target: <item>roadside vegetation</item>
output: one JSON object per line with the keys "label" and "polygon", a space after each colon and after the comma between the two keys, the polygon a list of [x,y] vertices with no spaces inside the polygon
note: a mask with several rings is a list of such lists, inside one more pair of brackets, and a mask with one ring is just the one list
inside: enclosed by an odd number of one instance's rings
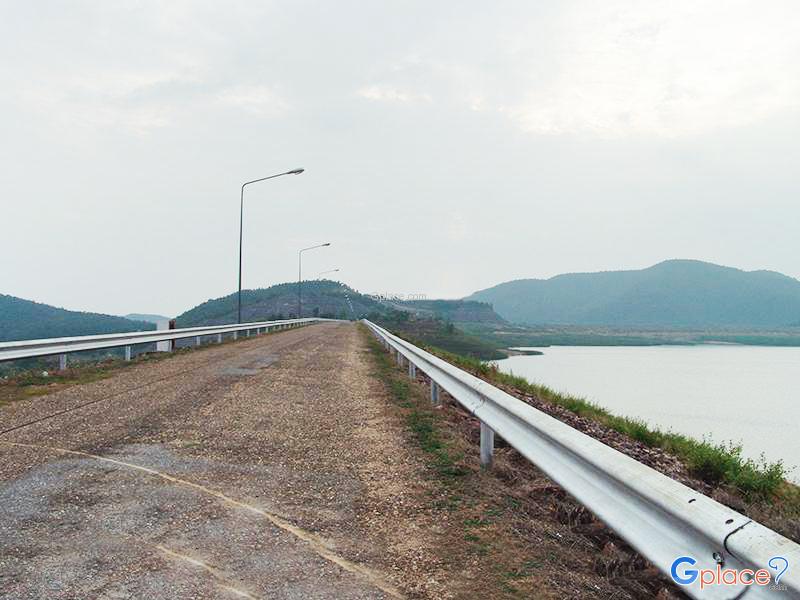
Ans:
{"label": "roadside vegetation", "polygon": [[[788,470],[782,461],[755,460],[743,457],[741,445],[732,443],[718,443],[709,438],[699,440],[680,434],[655,428],[640,420],[617,416],[591,402],[579,397],[558,393],[545,386],[534,384],[521,377],[501,372],[494,364],[473,357],[460,355],[432,345],[409,339],[412,343],[524,400],[534,398],[544,406],[549,406],[593,423],[644,447],[657,449],[676,459],[690,479],[683,483],[697,482],[694,487],[786,536],[800,542],[800,487],[786,480]],[[401,331],[396,333],[406,338]]]}
{"label": "roadside vegetation", "polygon": [[434,485],[429,503],[436,523],[441,556],[447,570],[449,586],[454,598],[561,598],[565,597],[630,599],[644,597],[677,598],[670,585],[644,560],[559,488],[551,483],[538,469],[507,446],[497,446],[493,469],[480,469],[478,457],[478,422],[442,392],[443,407],[434,408],[431,404],[425,376],[418,371],[417,381],[412,381],[368,331],[362,329],[369,348],[375,375],[385,385],[399,417],[405,422],[409,437],[420,449]]}
{"label": "roadside vegetation", "polygon": [[783,491],[790,492],[785,481],[788,474],[782,461],[769,462],[764,459],[757,461],[742,457],[742,446],[731,443],[715,443],[708,439],[700,441],[674,432],[666,432],[652,427],[643,421],[614,415],[605,409],[585,399],[556,392],[546,386],[531,383],[522,377],[502,372],[493,364],[470,357],[463,356],[428,345],[425,349],[491,383],[511,387],[523,394],[535,396],[548,402],[562,407],[582,417],[589,418],[603,425],[628,436],[650,447],[660,448],[680,458],[688,467],[691,474],[711,485],[727,484],[735,489],[747,500],[771,500],[780,496]]}
{"label": "roadside vegetation", "polygon": [[367,318],[383,327],[391,330],[418,345],[426,344],[444,349],[450,352],[482,360],[494,360],[503,358],[507,355],[497,350],[497,345],[474,335],[466,333],[451,321],[438,317],[420,318],[407,312],[394,310],[384,313],[371,313]]}
{"label": "roadside vegetation", "polygon": [[770,346],[800,346],[800,329],[797,325],[776,329],[718,329],[666,328],[654,329],[605,327],[601,326],[553,325],[528,326],[479,322],[460,322],[456,325],[465,332],[497,347],[545,347],[555,345],[586,346],[643,346],[666,345],[694,345],[719,343]]}

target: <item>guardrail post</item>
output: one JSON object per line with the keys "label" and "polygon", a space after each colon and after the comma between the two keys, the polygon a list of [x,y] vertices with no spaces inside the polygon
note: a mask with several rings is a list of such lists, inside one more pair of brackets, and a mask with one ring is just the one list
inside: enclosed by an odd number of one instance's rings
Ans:
{"label": "guardrail post", "polygon": [[494,439],[494,431],[483,422],[481,420],[480,425],[480,462],[482,467],[487,468],[491,468],[493,461]]}
{"label": "guardrail post", "polygon": [[413,380],[416,379],[416,367],[409,359],[408,364],[408,372],[409,378]]}
{"label": "guardrail post", "polygon": [[[170,352],[172,348],[170,339],[163,341],[156,342],[156,351],[161,352]],[[170,322],[166,320],[157,322],[157,331],[165,330],[169,329]]]}
{"label": "guardrail post", "polygon": [[[168,341],[169,346],[168,351],[171,352],[175,351],[177,347],[177,339],[172,339]],[[168,330],[172,330],[176,328],[176,319],[170,319],[168,322]]]}
{"label": "guardrail post", "polygon": [[217,343],[219,343],[221,344],[223,340],[223,337],[221,333],[218,333],[217,336]]}
{"label": "guardrail post", "polygon": [[66,369],[67,363],[67,354],[65,353],[59,355],[59,371],[62,371]]}
{"label": "guardrail post", "polygon": [[234,331],[233,334],[233,340],[237,340],[238,338],[238,331]]}
{"label": "guardrail post", "polygon": [[437,407],[441,405],[439,385],[435,381],[431,380],[431,402],[434,407]]}
{"label": "guardrail post", "polygon": [[401,368],[403,365],[403,360],[404,358],[402,354],[398,351],[397,354],[397,363]]}
{"label": "guardrail post", "polygon": [[198,346],[202,345],[201,344],[201,336],[196,336],[196,341],[195,345]]}
{"label": "guardrail post", "polygon": [[131,359],[131,347],[129,344],[127,347],[126,345],[124,349],[125,353],[125,361],[130,361]]}
{"label": "guardrail post", "polygon": [[250,337],[250,329],[247,329],[246,332],[246,337]]}

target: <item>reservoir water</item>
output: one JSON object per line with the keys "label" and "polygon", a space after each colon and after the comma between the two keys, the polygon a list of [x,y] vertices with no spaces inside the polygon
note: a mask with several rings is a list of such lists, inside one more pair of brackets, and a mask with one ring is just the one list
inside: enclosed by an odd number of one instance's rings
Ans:
{"label": "reservoir water", "polygon": [[[616,347],[558,346],[536,349],[545,352],[540,356],[515,356],[497,361],[499,368],[562,392],[586,398],[616,414],[639,418],[658,428],[686,434],[699,439],[709,435],[716,442],[729,441],[742,442],[744,456],[757,459],[762,452],[771,461],[782,459],[787,467],[800,465],[800,393],[797,386],[800,373],[800,348],[787,348],[714,344],[695,346]],[[800,483],[800,466],[788,474],[790,479]]]}

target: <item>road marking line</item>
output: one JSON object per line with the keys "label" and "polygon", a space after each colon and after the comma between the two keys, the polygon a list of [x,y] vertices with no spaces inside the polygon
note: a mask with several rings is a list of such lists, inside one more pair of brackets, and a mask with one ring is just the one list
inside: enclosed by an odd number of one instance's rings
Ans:
{"label": "road marking line", "polygon": [[225,503],[263,517],[279,528],[293,535],[308,544],[315,553],[345,570],[360,576],[374,586],[390,596],[396,598],[404,598],[403,594],[396,588],[382,578],[380,574],[365,566],[351,561],[334,553],[318,536],[295,525],[283,518],[259,508],[234,499],[223,493],[189,481],[177,478],[154,469],[115,459],[105,457],[85,452],[41,445],[4,441],[0,439],[0,444],[26,448],[37,449],[91,458],[142,472],[163,479],[172,483],[193,489],[214,497]]}
{"label": "road marking line", "polygon": [[219,587],[228,591],[237,596],[254,600],[259,600],[256,596],[232,586],[218,571],[203,561],[191,557],[172,550],[162,545],[155,545],[156,549],[169,556],[189,563],[193,565],[201,568],[210,574],[218,583]]}

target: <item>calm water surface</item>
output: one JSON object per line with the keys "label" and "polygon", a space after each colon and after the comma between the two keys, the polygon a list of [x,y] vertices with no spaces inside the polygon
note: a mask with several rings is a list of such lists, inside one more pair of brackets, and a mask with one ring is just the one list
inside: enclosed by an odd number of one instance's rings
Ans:
{"label": "calm water surface", "polygon": [[[743,454],[757,459],[762,451],[769,460],[783,459],[787,466],[800,465],[800,395],[797,388],[800,375],[800,348],[787,348],[723,345],[696,346],[612,347],[560,347],[540,348],[543,356],[516,356],[496,362],[501,369],[560,391],[584,397],[608,409],[615,414],[641,418],[652,425],[700,438],[709,434],[715,442],[734,440],[743,444]],[[800,466],[792,471],[789,478],[800,482]]]}

